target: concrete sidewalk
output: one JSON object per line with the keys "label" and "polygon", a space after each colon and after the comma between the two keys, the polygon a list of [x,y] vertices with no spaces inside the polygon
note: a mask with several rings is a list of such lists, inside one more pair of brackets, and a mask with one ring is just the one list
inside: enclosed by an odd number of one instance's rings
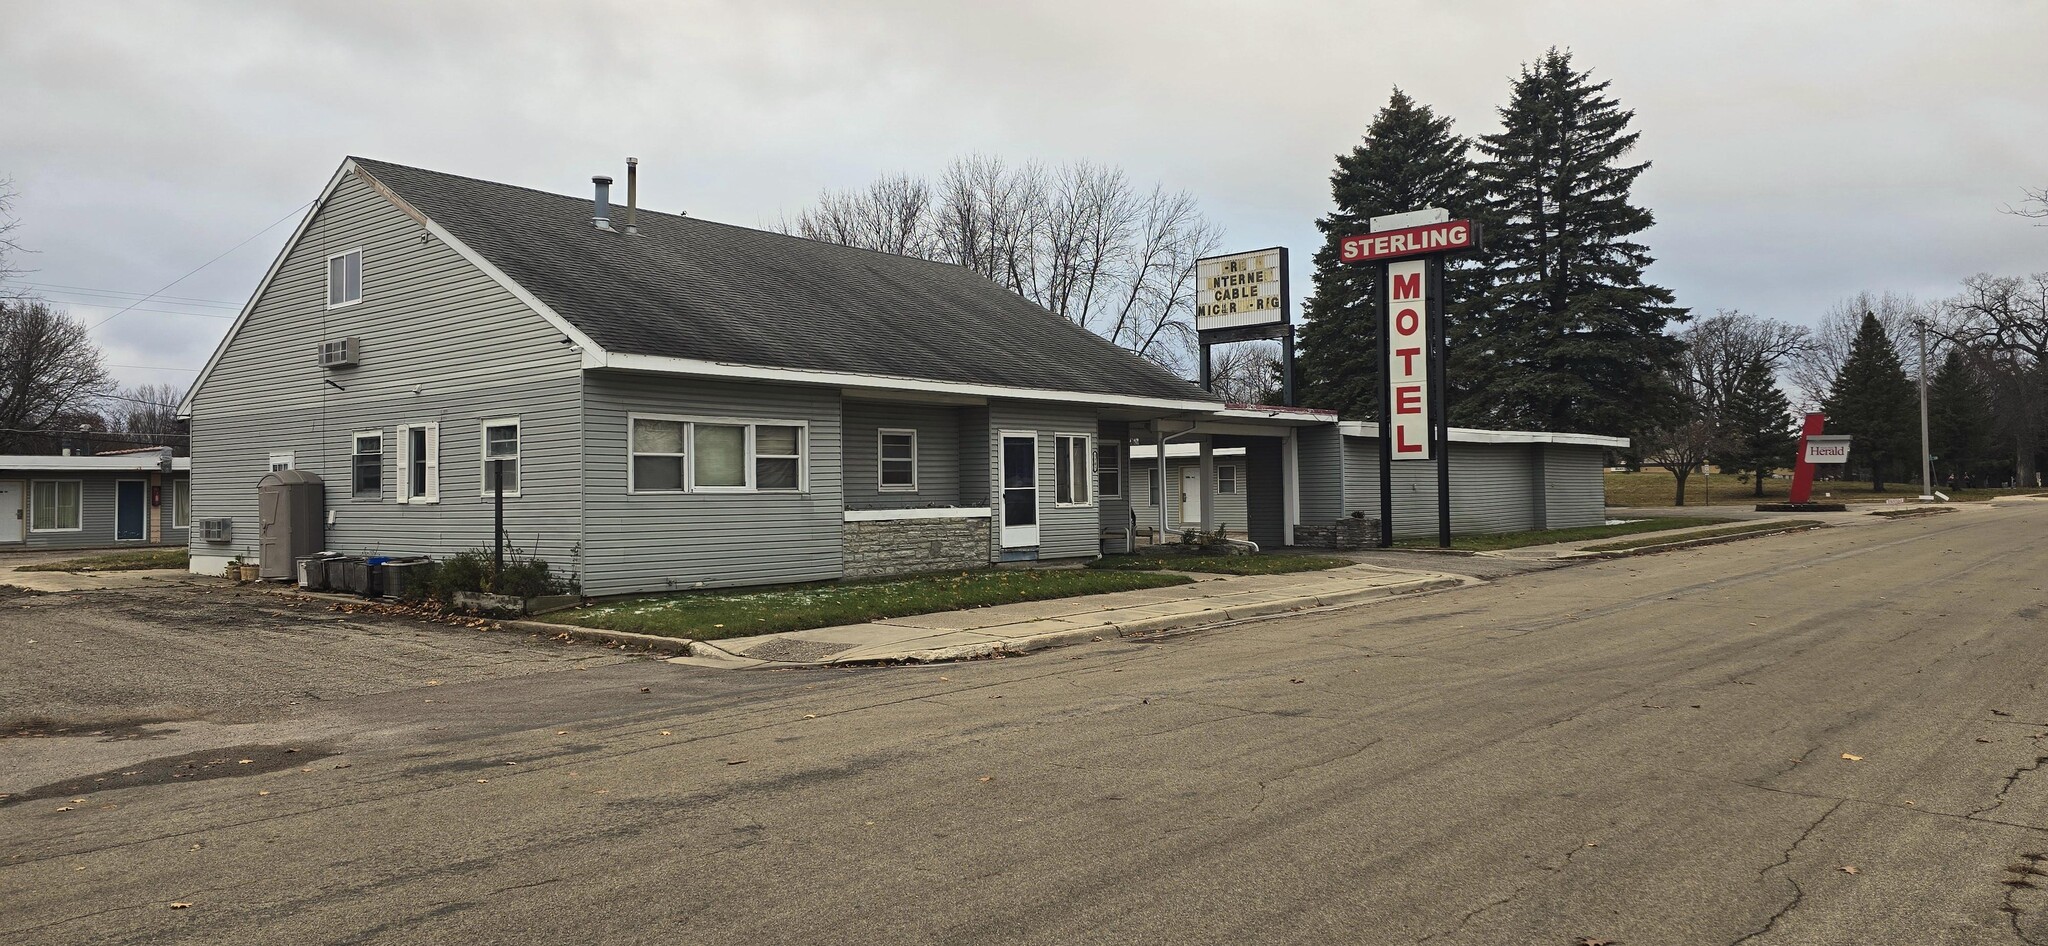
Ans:
{"label": "concrete sidewalk", "polygon": [[1197,580],[1191,584],[904,617],[875,622],[705,642],[692,642],[690,655],[670,658],[670,662],[730,669],[896,662],[935,662],[1024,653],[1052,646],[1152,633],[1450,587],[1476,580],[1457,575],[1356,565],[1321,571],[1280,575],[1234,576],[1186,574]]}

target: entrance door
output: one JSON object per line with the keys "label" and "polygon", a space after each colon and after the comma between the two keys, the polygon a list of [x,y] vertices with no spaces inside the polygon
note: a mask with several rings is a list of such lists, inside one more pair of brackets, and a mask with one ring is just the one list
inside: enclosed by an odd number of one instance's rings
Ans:
{"label": "entrance door", "polygon": [[1000,544],[1005,548],[1026,548],[1039,546],[1037,472],[1037,434],[1005,434],[1001,438],[1001,461],[1000,480],[1002,484]]}
{"label": "entrance door", "polygon": [[0,481],[0,543],[20,543],[24,541],[24,487],[20,481]]}
{"label": "entrance door", "polygon": [[116,539],[122,541],[140,541],[147,538],[147,497],[146,482],[139,480],[123,480],[116,483]]}
{"label": "entrance door", "polygon": [[1203,520],[1203,494],[1201,476],[1201,468],[1197,466],[1188,466],[1181,469],[1180,502],[1182,524],[1200,524]]}

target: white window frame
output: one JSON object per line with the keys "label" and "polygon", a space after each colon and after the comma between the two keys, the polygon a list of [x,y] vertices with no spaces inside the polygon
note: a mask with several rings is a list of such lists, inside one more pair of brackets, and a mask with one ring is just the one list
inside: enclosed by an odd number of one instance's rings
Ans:
{"label": "white window frame", "polygon": [[510,426],[515,429],[515,452],[509,459],[515,463],[517,481],[515,488],[504,492],[505,498],[516,498],[521,497],[526,480],[523,461],[523,426],[519,417],[484,420],[479,425],[479,497],[492,498],[494,494],[491,488],[490,461],[488,431],[494,427]]}
{"label": "white window frame", "polygon": [[191,482],[189,476],[179,479],[174,479],[171,484],[172,500],[172,528],[176,530],[189,530],[191,525],[190,508],[190,492]]}
{"label": "white window frame", "polygon": [[[629,495],[672,496],[683,494],[736,494],[797,495],[809,492],[809,421],[789,419],[766,419],[629,412],[624,447]],[[660,489],[641,490],[637,485],[633,467],[634,453],[631,424],[638,419],[684,423],[684,486],[682,490]],[[699,424],[710,426],[738,426],[744,430],[743,443],[745,484],[740,486],[707,486],[696,483],[696,429]],[[757,486],[757,460],[761,458],[757,448],[757,430],[761,427],[792,427],[797,429],[797,486],[793,489],[762,489]],[[789,457],[785,454],[768,455],[770,459]]]}
{"label": "white window frame", "polygon": [[[629,495],[674,495],[688,493],[692,474],[692,461],[694,454],[693,432],[690,419],[677,416],[647,413],[629,413],[626,434],[626,460]],[[682,468],[681,485],[674,489],[643,489],[637,484],[636,458],[641,455],[635,448],[633,432],[635,424],[641,421],[678,423],[682,425],[682,452],[678,454],[651,453],[647,456],[672,457],[680,459]]]}
{"label": "white window frame", "polygon": [[[359,246],[328,255],[324,263],[324,281],[327,292],[326,299],[327,303],[326,308],[330,310],[343,308],[359,304],[363,297],[363,248]],[[338,259],[344,260],[342,265],[343,273],[342,301],[334,303],[334,262]],[[356,273],[356,293],[354,298],[347,298],[346,275],[348,266],[347,257],[354,257]]]}
{"label": "white window frame", "polygon": [[[83,479],[38,479],[29,481],[28,494],[26,501],[28,511],[27,532],[34,533],[74,533],[83,531],[84,511]],[[42,483],[73,485],[77,491],[77,525],[69,527],[36,528],[35,499],[36,486]]]}
{"label": "white window frame", "polygon": [[[1072,433],[1054,433],[1055,451],[1053,495],[1055,508],[1081,508],[1094,505],[1096,501],[1094,484],[1096,464],[1093,435]],[[1079,474],[1079,482],[1066,484],[1070,486],[1079,485],[1086,495],[1083,500],[1062,502],[1058,500],[1059,480],[1059,461],[1063,456],[1069,461],[1069,474],[1076,472],[1072,469],[1072,456],[1067,453],[1061,441],[1076,441],[1080,441],[1083,460]]]}
{"label": "white window frame", "polygon": [[[1111,499],[1123,499],[1126,493],[1124,481],[1128,473],[1121,460],[1126,450],[1122,445],[1104,442],[1096,445],[1096,472],[1095,495],[1096,500]],[[1106,451],[1116,451],[1118,462],[1113,465],[1117,479],[1117,490],[1112,493],[1101,489],[1101,476],[1103,471],[1101,465],[1101,454]]]}
{"label": "white window frame", "polygon": [[[1236,495],[1241,478],[1236,464],[1228,463],[1215,464],[1216,485],[1215,489],[1218,495]],[[1227,469],[1230,473],[1229,489],[1224,489],[1224,473]]]}
{"label": "white window frame", "polygon": [[[399,504],[431,505],[439,503],[439,464],[440,440],[438,423],[418,423],[398,426],[395,431],[396,439],[397,494],[395,500]],[[413,473],[412,438],[415,431],[422,432],[425,451],[424,488],[418,496],[413,495],[414,480]]]}
{"label": "white window frame", "polygon": [[[882,428],[877,430],[877,459],[876,482],[878,492],[919,492],[921,476],[919,456],[918,430],[909,428]],[[910,457],[911,483],[907,485],[885,483],[883,475],[884,464],[888,459],[884,452],[886,439],[892,436],[908,436],[910,441]]]}
{"label": "white window frame", "polygon": [[[357,431],[351,434],[351,449],[348,462],[349,499],[353,501],[372,502],[381,502],[385,496],[384,457],[385,434],[380,430]],[[363,440],[374,437],[378,441],[378,487],[374,495],[357,492],[356,474],[358,458],[364,455],[360,450]]]}

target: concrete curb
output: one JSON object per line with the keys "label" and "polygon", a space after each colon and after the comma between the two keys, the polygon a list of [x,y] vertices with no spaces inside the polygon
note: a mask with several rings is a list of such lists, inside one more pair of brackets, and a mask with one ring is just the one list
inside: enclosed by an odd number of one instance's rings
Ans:
{"label": "concrete curb", "polygon": [[637,649],[674,656],[690,656],[699,643],[688,639],[558,624],[520,619],[495,619],[496,623],[508,629],[544,634],[553,637],[562,637],[581,642]]}
{"label": "concrete curb", "polygon": [[1825,523],[1760,529],[1735,534],[1692,539],[1684,539],[1631,549],[1602,551],[1581,550],[1580,556],[1611,559],[1637,556],[1745,540],[1749,539],[1829,528]]}

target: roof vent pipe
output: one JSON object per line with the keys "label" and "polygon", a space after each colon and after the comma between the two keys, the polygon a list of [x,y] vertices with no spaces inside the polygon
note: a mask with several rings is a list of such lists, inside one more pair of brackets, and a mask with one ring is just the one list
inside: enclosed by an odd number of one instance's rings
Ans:
{"label": "roof vent pipe", "polygon": [[629,234],[637,234],[637,157],[627,157],[627,193],[628,201],[627,206],[625,232]]}
{"label": "roof vent pipe", "polygon": [[603,175],[599,175],[592,178],[595,189],[593,221],[597,229],[611,230],[609,217],[610,203],[609,194],[613,178]]}

